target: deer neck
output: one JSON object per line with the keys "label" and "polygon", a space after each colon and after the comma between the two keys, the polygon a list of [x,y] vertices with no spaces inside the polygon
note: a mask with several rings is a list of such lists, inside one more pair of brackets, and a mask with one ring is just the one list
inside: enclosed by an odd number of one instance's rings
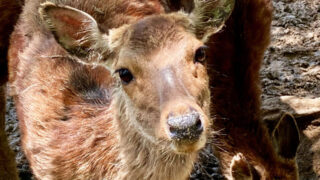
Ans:
{"label": "deer neck", "polygon": [[136,118],[134,114],[129,114],[126,105],[124,98],[118,96],[115,100],[115,104],[117,111],[115,120],[119,131],[119,156],[121,163],[120,171],[118,174],[116,179],[126,180],[127,179],[147,179],[154,180],[161,179],[174,180],[186,179],[189,175],[193,167],[193,163],[197,157],[197,153],[189,154],[188,155],[175,153],[167,147],[163,147],[149,138],[145,137],[141,130],[132,123],[132,118]]}

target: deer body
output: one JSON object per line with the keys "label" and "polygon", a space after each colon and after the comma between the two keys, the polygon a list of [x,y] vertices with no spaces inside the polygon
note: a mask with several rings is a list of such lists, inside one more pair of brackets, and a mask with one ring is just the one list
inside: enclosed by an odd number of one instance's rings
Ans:
{"label": "deer body", "polygon": [[[156,1],[117,1],[113,0],[75,1],[71,0],[43,1],[27,1],[11,39],[9,54],[9,64],[11,91],[15,98],[22,136],[22,145],[33,172],[38,179],[163,179],[171,180],[186,179],[191,171],[199,150],[204,146],[210,126],[209,113],[210,95],[208,85],[208,76],[205,70],[203,40],[222,25],[214,24],[207,32],[203,29],[198,35],[194,30],[198,28],[186,13],[164,14],[165,10],[170,11],[170,4]],[[200,1],[195,6],[203,7],[194,12],[193,18],[207,7]],[[211,4],[211,9],[222,7],[218,1]]]}
{"label": "deer body", "polygon": [[[259,71],[265,50],[269,44],[272,15],[272,4],[270,0],[240,0],[235,3],[234,11],[226,23],[226,28],[222,31],[212,36],[208,44],[210,44],[208,67],[213,67],[209,69],[209,74],[211,78],[210,84],[212,97],[211,99],[212,105],[211,112],[213,116],[213,128],[216,133],[213,140],[217,144],[215,148],[216,155],[220,160],[223,174],[230,179],[285,179],[289,180],[298,178],[295,158],[295,154],[299,143],[299,133],[294,119],[288,116],[279,120],[280,125],[269,132],[282,132],[280,137],[276,138],[270,134],[261,119],[260,108],[260,98],[261,94],[260,90]],[[283,130],[288,131],[284,134]]]}

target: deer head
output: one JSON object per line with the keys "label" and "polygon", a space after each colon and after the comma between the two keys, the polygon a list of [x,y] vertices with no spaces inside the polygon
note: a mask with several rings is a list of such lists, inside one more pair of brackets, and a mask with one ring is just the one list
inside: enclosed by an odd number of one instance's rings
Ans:
{"label": "deer head", "polygon": [[[52,32],[56,40],[66,51],[69,58],[85,64],[98,64],[107,68],[114,76],[117,83],[114,94],[114,99],[118,110],[117,114],[120,125],[134,129],[139,133],[155,144],[164,144],[176,153],[188,153],[197,151],[204,146],[210,124],[209,115],[210,94],[208,84],[209,79],[206,69],[206,49],[205,42],[210,35],[218,31],[229,16],[233,7],[234,1],[216,0],[212,1],[200,0],[191,1],[194,6],[190,13],[183,11],[148,16],[130,24],[126,24],[118,28],[111,29],[107,32],[102,32],[94,18],[87,13],[71,7],[55,4],[49,2],[42,4],[39,10],[42,22],[48,30]],[[173,11],[168,5],[166,11]]]}
{"label": "deer head", "polygon": [[251,160],[251,162],[247,159],[245,154],[239,153],[233,157],[230,167],[230,171],[231,179],[238,180],[254,180],[258,179],[267,180],[294,180],[298,179],[298,172],[295,158],[300,139],[298,127],[295,119],[292,115],[285,113],[280,119],[272,131],[271,138],[275,149],[277,154],[276,161],[268,161],[263,165],[260,164]]}

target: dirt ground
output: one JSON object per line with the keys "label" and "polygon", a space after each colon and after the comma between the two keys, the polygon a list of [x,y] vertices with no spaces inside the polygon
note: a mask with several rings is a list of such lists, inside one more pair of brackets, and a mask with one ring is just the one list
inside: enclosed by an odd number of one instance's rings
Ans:
{"label": "dirt ground", "polygon": [[262,97],[265,122],[269,123],[277,119],[284,111],[292,113],[296,118],[299,127],[301,131],[300,145],[297,156],[300,178],[302,180],[316,180],[320,179],[320,0],[275,0],[273,4],[275,9],[274,14],[274,19],[272,23],[272,42],[266,54],[261,71],[261,77],[263,93]]}
{"label": "dirt ground", "polygon": [[[261,83],[263,92],[262,96],[264,119],[268,125],[271,125],[280,117],[283,112],[290,112],[296,117],[301,133],[301,143],[298,153],[298,162],[301,180],[315,180],[320,179],[320,0],[274,0],[274,19],[272,23],[272,41],[270,46],[266,52],[261,71]],[[8,96],[6,123],[6,130],[9,136],[10,145],[15,152],[21,179],[31,179],[32,176],[29,170],[28,164],[21,150],[20,143],[20,136],[14,106],[12,99]],[[191,177],[192,180],[223,179],[219,172],[218,163],[215,157],[213,156],[210,148],[206,148],[202,156],[202,163],[197,165]]]}

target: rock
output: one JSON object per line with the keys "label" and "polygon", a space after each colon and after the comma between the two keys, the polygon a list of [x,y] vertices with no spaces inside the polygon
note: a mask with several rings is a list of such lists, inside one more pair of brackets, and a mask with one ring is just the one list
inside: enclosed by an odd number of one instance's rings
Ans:
{"label": "rock", "polygon": [[284,111],[292,114],[295,118],[307,117],[312,116],[320,117],[320,98],[304,98],[293,96],[283,96],[279,97],[276,97],[264,100],[262,104],[262,108],[264,120],[269,121],[274,120],[278,120]]}

